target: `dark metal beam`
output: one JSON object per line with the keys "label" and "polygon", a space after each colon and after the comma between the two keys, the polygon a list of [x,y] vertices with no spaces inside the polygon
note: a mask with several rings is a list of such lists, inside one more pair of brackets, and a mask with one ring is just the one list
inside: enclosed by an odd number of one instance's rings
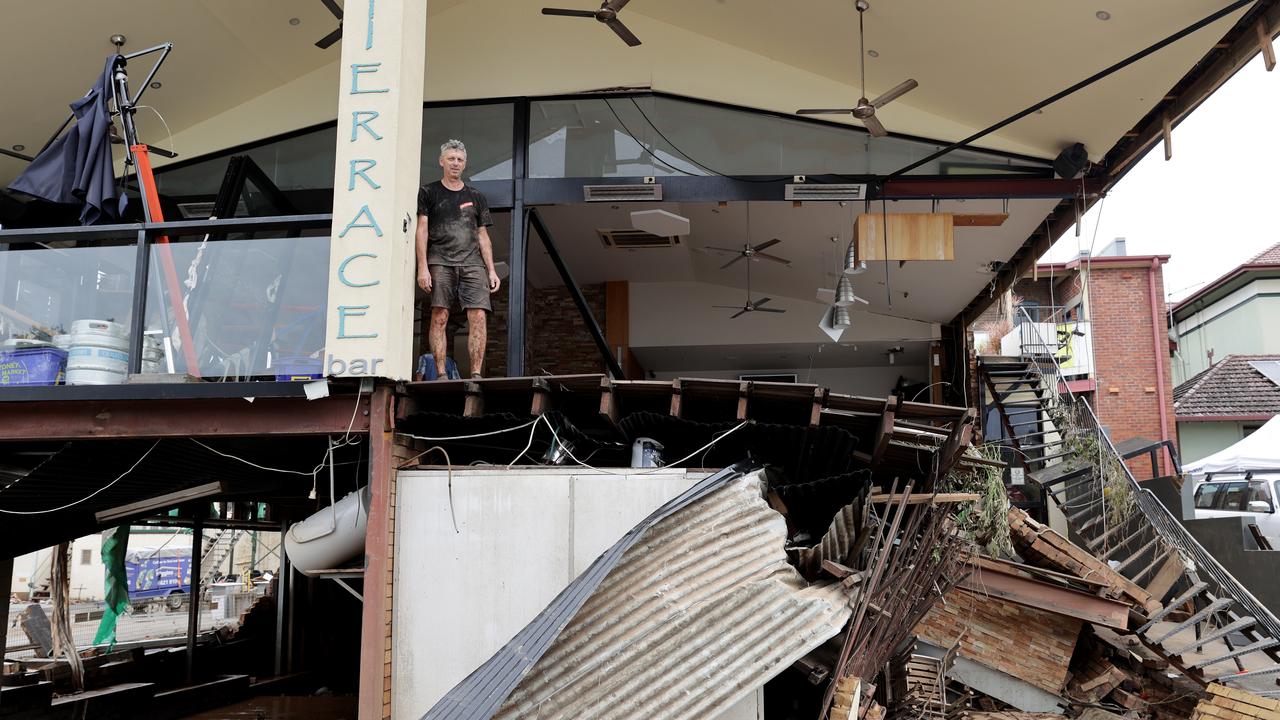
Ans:
{"label": "dark metal beam", "polygon": [[[1133,138],[1115,155],[1106,157],[1104,163],[1108,171],[1108,179],[1113,183],[1125,174],[1139,158],[1143,156],[1162,139],[1165,118],[1175,127],[1210,95],[1259,53],[1260,48],[1256,29],[1237,27],[1235,38],[1218,57],[1195,73],[1196,77],[1182,88],[1176,87],[1167,94],[1165,101],[1152,110],[1139,125]],[[1274,37],[1280,28],[1280,3],[1275,0],[1263,0],[1252,12],[1259,17],[1249,21],[1267,37]]]}
{"label": "dark metal beam", "polygon": [[898,177],[956,150],[966,146],[1078,91],[1146,57],[1249,4],[1256,0],[1234,0],[1236,1],[1167,37],[1135,53],[1075,84],[962,140],[952,143],[940,150],[894,171],[889,177]]}
{"label": "dark metal beam", "polygon": [[561,278],[569,290],[578,309],[604,361],[605,367],[612,378],[620,380],[625,379],[625,375],[609,347],[597,320],[592,313],[580,288],[576,283],[558,251],[553,239],[535,208],[529,211],[530,223],[540,237]]}
{"label": "dark metal beam", "polygon": [[1071,198],[1079,196],[1082,190],[1087,194],[1095,194],[1102,191],[1106,181],[1100,178],[1069,180],[1050,178],[1032,178],[1012,176],[1008,178],[929,178],[889,179],[884,182],[882,197],[894,200],[920,199],[1043,198]]}
{"label": "dark metal beam", "polygon": [[198,504],[193,506],[196,510],[193,517],[190,568],[191,575],[188,614],[188,624],[186,640],[186,685],[193,685],[195,670],[195,646],[199,629],[200,609],[200,599],[201,565],[203,550],[203,518],[206,513],[202,510],[206,505]]}
{"label": "dark metal beam", "polygon": [[507,331],[507,377],[524,376],[526,337],[527,240],[527,227],[524,194],[527,170],[528,118],[529,105],[527,100],[520,100],[515,107],[513,128],[512,203],[508,262],[510,270],[507,286],[508,298]]}
{"label": "dark metal beam", "polygon": [[303,399],[258,398],[251,404],[242,399],[149,401],[122,401],[25,403],[8,412],[0,412],[0,441],[29,440],[68,440],[92,438],[148,438],[214,436],[230,437],[243,436],[321,435],[347,432],[348,428],[357,433],[367,432],[369,425],[369,398],[346,396],[307,401]]}
{"label": "dark metal beam", "polygon": [[274,673],[278,677],[285,673],[285,658],[284,651],[285,629],[285,617],[287,605],[287,596],[291,593],[290,580],[293,568],[284,549],[284,539],[290,526],[287,518],[280,521],[279,567],[276,579],[275,598],[276,605],[275,624]]}
{"label": "dark metal beam", "polygon": [[0,606],[0,663],[3,659],[7,651],[7,637],[10,620],[9,615],[10,604],[9,599],[12,591],[13,557],[6,556],[0,559],[0,598],[3,602]]}
{"label": "dark metal beam", "polygon": [[140,373],[143,353],[147,290],[146,286],[149,280],[150,258],[150,238],[146,231],[140,229],[137,233],[132,309],[130,323],[128,372],[132,374]]}

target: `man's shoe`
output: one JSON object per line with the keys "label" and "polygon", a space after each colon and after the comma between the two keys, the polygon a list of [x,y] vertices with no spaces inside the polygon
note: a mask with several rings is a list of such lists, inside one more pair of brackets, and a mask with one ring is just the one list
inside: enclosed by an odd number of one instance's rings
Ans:
{"label": "man's shoe", "polygon": [[472,372],[470,378],[473,380],[482,379],[482,374],[478,372]]}

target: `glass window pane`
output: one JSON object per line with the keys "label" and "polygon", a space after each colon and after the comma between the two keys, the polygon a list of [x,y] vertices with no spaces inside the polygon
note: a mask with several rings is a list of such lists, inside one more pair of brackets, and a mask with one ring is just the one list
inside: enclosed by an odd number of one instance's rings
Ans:
{"label": "glass window pane", "polygon": [[1223,493],[1223,497],[1218,507],[1223,510],[1240,511],[1244,509],[1244,500],[1247,494],[1247,484],[1243,482],[1235,482],[1226,484]]}
{"label": "glass window pane", "polygon": [[1218,491],[1221,486],[1216,484],[1203,484],[1195,490],[1195,507],[1199,509],[1212,509]]}
{"label": "glass window pane", "polygon": [[[941,144],[897,138],[875,138],[856,128],[659,96],[637,96],[539,101],[531,103],[529,162],[529,177],[615,177],[700,175],[757,176],[788,176],[796,174],[885,175],[943,148]],[[961,149],[914,170],[910,174],[991,174],[1037,172],[1046,175],[1048,165],[1011,160],[1000,155]]]}
{"label": "glass window pane", "polygon": [[[69,334],[76,320],[96,320],[113,322],[118,335],[130,326],[136,252],[132,245],[114,245],[90,247],[58,247],[56,240],[47,248],[0,251],[0,348],[5,354],[0,361],[0,384],[50,384],[57,379],[57,364],[64,366],[69,339],[55,336]],[[42,361],[42,369],[36,370],[36,355],[54,350],[55,342],[64,346],[53,365]]]}
{"label": "glass window pane", "polygon": [[303,134],[279,140],[257,147],[232,153],[221,153],[214,157],[182,167],[156,170],[156,181],[160,192],[169,197],[184,197],[216,195],[223,180],[231,155],[249,155],[280,190],[287,191],[309,189],[332,188],[336,148],[334,127],[326,127]]}
{"label": "glass window pane", "polygon": [[435,181],[442,176],[438,162],[440,145],[450,139],[459,139],[466,145],[468,158],[464,179],[474,181],[512,179],[513,120],[515,108],[509,103],[425,108],[423,115],[422,169],[420,177],[423,183]]}
{"label": "glass window pane", "polygon": [[187,309],[187,323],[197,367],[195,373],[206,379],[239,379],[320,374],[325,336],[329,240],[321,231],[308,231],[311,236],[298,238],[233,235],[223,241],[191,237],[153,247],[147,289],[146,331],[154,363],[143,372],[168,372],[169,362],[177,373],[190,372],[169,277],[169,268],[179,280],[180,301]]}
{"label": "glass window pane", "polygon": [[1268,489],[1264,481],[1254,481],[1249,483],[1247,500],[1244,508],[1247,509],[1247,503],[1258,501],[1271,505],[1271,499],[1268,493]]}

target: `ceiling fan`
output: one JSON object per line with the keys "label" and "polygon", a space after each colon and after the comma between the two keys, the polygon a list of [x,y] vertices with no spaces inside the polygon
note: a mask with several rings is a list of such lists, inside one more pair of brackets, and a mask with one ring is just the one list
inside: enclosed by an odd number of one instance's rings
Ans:
{"label": "ceiling fan", "polygon": [[763,251],[780,243],[781,239],[775,238],[753,246],[748,243],[744,243],[743,247],[737,249],[713,246],[707,246],[708,250],[724,253],[737,254],[734,258],[719,268],[723,270],[744,259],[756,260],[763,259],[790,266],[790,261],[786,259]]}
{"label": "ceiling fan", "polygon": [[744,305],[740,306],[713,305],[712,307],[718,309],[731,309],[738,310],[729,319],[735,319],[746,313],[756,312],[777,313],[785,313],[786,309],[770,308],[762,307],[770,302],[772,298],[764,297],[755,301],[751,301],[750,279],[750,272],[751,264],[747,263],[746,299]]}
{"label": "ceiling fan", "polygon": [[343,9],[337,4],[336,0],[320,0],[339,21],[338,28],[328,34],[315,42],[316,47],[323,49],[327,49],[336,43],[342,36],[343,28],[342,30]]}
{"label": "ceiling fan", "polygon": [[619,20],[617,16],[630,0],[605,0],[599,10],[594,11],[552,8],[543,8],[541,12],[545,15],[575,17],[592,18],[606,25],[612,30],[629,46],[634,47],[640,45],[641,41]]}
{"label": "ceiling fan", "polygon": [[865,61],[866,57],[863,22],[864,14],[870,7],[868,0],[856,0],[855,6],[858,12],[859,23],[861,94],[855,108],[833,109],[799,109],[796,114],[805,115],[838,114],[843,115],[851,115],[859,120],[872,136],[883,137],[889,133],[875,115],[876,110],[919,86],[915,79],[908,79],[871,101],[866,98]]}

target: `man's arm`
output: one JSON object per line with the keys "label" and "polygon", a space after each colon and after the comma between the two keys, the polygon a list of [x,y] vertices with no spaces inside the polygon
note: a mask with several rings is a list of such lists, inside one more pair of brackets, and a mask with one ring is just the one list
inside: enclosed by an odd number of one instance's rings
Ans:
{"label": "man's arm", "polygon": [[427,215],[419,215],[416,227],[415,239],[417,274],[417,285],[425,292],[430,293],[432,289],[431,277],[427,263],[428,219]]}
{"label": "man's arm", "polygon": [[488,273],[489,287],[491,293],[497,291],[500,286],[500,280],[496,272],[493,260],[492,245],[487,231],[487,227],[482,226],[478,228],[478,244],[482,258]]}

